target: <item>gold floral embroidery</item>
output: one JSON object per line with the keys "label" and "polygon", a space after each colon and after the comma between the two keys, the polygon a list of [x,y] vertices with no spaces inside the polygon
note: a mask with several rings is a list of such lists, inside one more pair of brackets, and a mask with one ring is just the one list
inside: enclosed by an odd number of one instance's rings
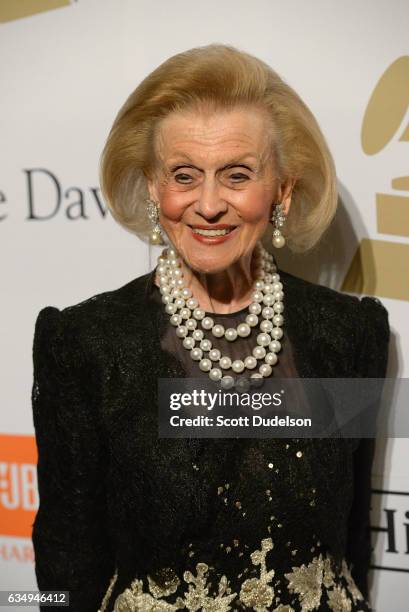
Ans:
{"label": "gold floral embroidery", "polygon": [[340,585],[336,585],[332,591],[328,591],[328,605],[330,609],[334,612],[351,612],[352,605],[351,604],[351,600],[348,598],[344,588]]}
{"label": "gold floral embroidery", "polygon": [[118,577],[118,573],[115,569],[114,575],[111,577],[109,585],[107,590],[104,596],[99,609],[97,612],[105,612],[107,606],[109,601],[115,584]]}
{"label": "gold floral embroidery", "polygon": [[364,599],[362,594],[358,588],[352,577],[349,569],[344,559],[342,565],[342,570],[341,574],[347,582],[348,589],[353,599],[354,603],[357,603],[357,601],[361,601]]}
{"label": "gold floral embroidery", "polygon": [[323,562],[323,585],[328,589],[334,585],[335,584],[334,579],[335,578],[334,573],[332,569],[330,560],[327,556]]}
{"label": "gold floral embroidery", "polygon": [[258,612],[266,612],[272,603],[274,595],[274,590],[269,584],[274,576],[274,570],[267,571],[266,564],[266,558],[267,552],[273,548],[273,544],[271,538],[262,539],[261,546],[261,550],[257,550],[251,554],[251,559],[254,566],[260,565],[260,578],[254,578],[248,579],[242,584],[239,598],[242,603]]}
{"label": "gold floral embroidery", "polygon": [[166,597],[176,592],[177,589],[180,583],[180,581],[175,572],[170,568],[164,568],[155,574],[154,578],[149,575],[148,577],[149,591],[153,594],[155,598]]}
{"label": "gold floral embroidery", "polygon": [[[149,581],[150,594],[143,592],[143,581],[137,579],[132,582],[130,587],[117,597],[114,607],[114,612],[172,612],[177,610],[186,609],[190,611],[204,610],[208,612],[226,612],[231,609],[229,604],[236,597],[237,593],[231,593],[226,576],[221,577],[218,587],[218,593],[213,596],[208,596],[209,590],[207,575],[209,568],[206,563],[197,563],[196,568],[197,576],[189,571],[185,571],[183,577],[188,586],[188,591],[184,593],[184,597],[178,597],[175,603],[169,603],[158,597],[157,583],[153,587],[153,580]],[[173,578],[172,586],[177,583]]]}
{"label": "gold floral embroidery", "polygon": [[[281,603],[273,608],[275,593],[272,581],[275,576],[274,569],[267,569],[266,554],[274,548],[271,537],[262,539],[260,549],[249,554],[253,566],[259,567],[259,575],[248,578],[241,584],[240,593],[232,592],[229,581],[225,575],[220,578],[214,590],[210,570],[215,569],[202,562],[198,562],[195,567],[196,573],[186,570],[183,574],[186,591],[178,596],[177,591],[182,582],[172,568],[164,568],[147,577],[147,588],[144,580],[136,578],[116,599],[114,605],[114,612],[173,612],[179,610],[213,612],[227,612],[234,609],[242,609],[244,606],[257,612],[296,612],[291,605]],[[352,612],[352,602],[363,601],[363,597],[356,585],[344,560],[341,573],[336,576],[333,571],[331,557],[321,553],[318,557],[314,557],[310,563],[292,567],[292,572],[283,574],[288,582],[287,588],[288,592],[297,595],[302,612],[308,612],[319,609],[324,588],[326,593],[328,607],[334,612]],[[105,611],[117,577],[117,571],[112,578],[108,590],[103,599],[99,612]],[[174,601],[165,601],[170,595],[174,595]],[[280,598],[276,597],[277,605]],[[244,573],[250,570],[246,567]]]}
{"label": "gold floral embroidery", "polygon": [[284,574],[289,583],[288,587],[290,591],[295,593],[299,596],[302,612],[308,612],[318,607],[321,599],[323,578],[323,567],[324,565],[321,553],[318,558],[314,558],[308,565],[303,564],[299,567],[292,567],[292,572]]}

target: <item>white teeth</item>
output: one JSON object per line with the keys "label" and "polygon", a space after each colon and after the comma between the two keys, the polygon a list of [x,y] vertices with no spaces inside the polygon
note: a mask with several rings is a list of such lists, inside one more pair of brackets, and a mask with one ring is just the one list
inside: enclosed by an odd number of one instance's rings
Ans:
{"label": "white teeth", "polygon": [[222,236],[228,234],[233,228],[232,229],[214,230],[207,230],[192,228],[192,231],[195,233],[206,236]]}

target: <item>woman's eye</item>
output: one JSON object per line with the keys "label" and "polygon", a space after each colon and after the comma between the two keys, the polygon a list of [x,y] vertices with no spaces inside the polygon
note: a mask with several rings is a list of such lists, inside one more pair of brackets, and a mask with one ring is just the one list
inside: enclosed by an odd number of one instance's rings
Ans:
{"label": "woman's eye", "polygon": [[175,175],[175,179],[178,183],[185,184],[189,184],[191,183],[193,179],[190,175],[182,173],[179,173]]}
{"label": "woman's eye", "polygon": [[228,177],[234,182],[243,182],[247,180],[249,180],[249,176],[243,173],[235,173],[233,174],[232,174]]}

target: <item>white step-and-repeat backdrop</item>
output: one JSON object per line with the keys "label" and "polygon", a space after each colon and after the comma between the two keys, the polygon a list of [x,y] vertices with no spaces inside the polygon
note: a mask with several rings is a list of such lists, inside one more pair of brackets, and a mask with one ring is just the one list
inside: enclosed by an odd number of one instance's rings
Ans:
{"label": "white step-and-repeat backdrop", "polygon": [[[193,2],[186,0],[1,0],[0,9],[1,102],[0,227],[1,244],[0,412],[0,589],[36,589],[30,533],[38,503],[36,483],[36,454],[30,400],[32,377],[32,343],[35,319],[40,309],[48,304],[62,308],[101,292],[118,287],[152,268],[154,255],[147,246],[115,224],[104,205],[98,185],[98,159],[116,111],[136,84],[164,59],[180,51],[213,42],[229,43],[264,59],[296,89],[316,115],[335,157],[339,181],[340,205],[336,219],[319,249],[307,256],[279,253],[278,262],[285,270],[349,293],[379,296],[389,311],[392,334],[389,376],[409,377],[409,112],[409,8],[406,0],[317,1],[236,0]],[[408,610],[409,580],[409,440],[402,438],[379,444],[374,472],[372,525],[375,551],[371,593],[374,609],[379,612],[404,612]]]}

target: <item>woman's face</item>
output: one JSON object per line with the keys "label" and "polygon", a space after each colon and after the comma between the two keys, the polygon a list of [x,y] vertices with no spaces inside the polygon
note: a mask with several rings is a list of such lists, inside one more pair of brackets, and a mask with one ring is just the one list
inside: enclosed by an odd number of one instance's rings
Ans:
{"label": "woman's face", "polygon": [[[199,272],[212,273],[222,271],[244,257],[250,256],[257,242],[264,232],[271,216],[273,202],[282,201],[283,192],[276,175],[271,152],[271,130],[266,116],[259,109],[248,108],[217,112],[200,113],[196,111],[172,113],[161,122],[156,135],[155,144],[157,159],[157,168],[152,178],[148,180],[150,197],[160,204],[160,222],[174,247],[190,267]],[[288,209],[289,197],[285,194]]]}

